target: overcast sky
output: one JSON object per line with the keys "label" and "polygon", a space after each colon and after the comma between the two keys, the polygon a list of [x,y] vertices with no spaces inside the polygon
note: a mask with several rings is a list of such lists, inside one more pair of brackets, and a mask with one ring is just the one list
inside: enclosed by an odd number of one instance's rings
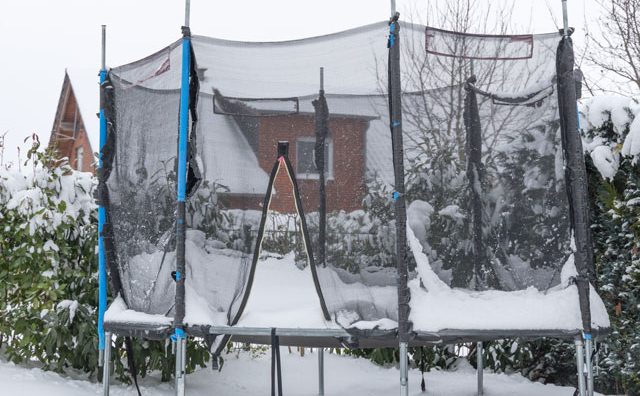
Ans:
{"label": "overcast sky", "polygon": [[[184,22],[184,0],[0,0],[0,135],[7,132],[4,161],[15,161],[18,157],[16,147],[35,131],[46,145],[49,138],[65,70],[69,68],[74,88],[80,96],[80,110],[91,134],[93,149],[97,151],[97,120],[98,96],[97,75],[100,65],[100,24],[106,24],[108,29],[107,66],[116,66],[142,58],[180,38],[180,27]],[[325,34],[387,19],[390,12],[389,0],[192,0],[191,27],[194,34],[237,40],[264,41],[284,40]],[[561,0],[513,0],[516,4],[515,22],[517,26],[531,26],[534,33],[553,31],[561,20]],[[594,13],[593,0],[569,0],[570,24],[578,29],[576,39],[580,42],[585,18]],[[453,0],[397,0],[397,8],[403,15],[412,14],[424,15],[428,3]],[[507,0],[476,0],[485,3]]]}

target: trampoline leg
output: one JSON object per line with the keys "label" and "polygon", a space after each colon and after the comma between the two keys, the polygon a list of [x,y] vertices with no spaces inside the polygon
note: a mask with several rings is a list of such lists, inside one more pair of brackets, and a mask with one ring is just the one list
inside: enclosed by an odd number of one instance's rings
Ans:
{"label": "trampoline leg", "polygon": [[408,396],[408,343],[404,342],[401,342],[399,351],[400,367],[400,396]]}
{"label": "trampoline leg", "polygon": [[98,367],[101,368],[103,367],[104,357],[104,351],[103,349],[99,349],[98,363]]}
{"label": "trampoline leg", "polygon": [[594,396],[594,385],[593,368],[591,359],[592,347],[592,340],[593,339],[589,338],[585,340],[585,360],[587,375],[587,392],[588,396]]}
{"label": "trampoline leg", "polygon": [[105,344],[103,356],[103,379],[102,377],[103,385],[103,396],[109,396],[110,378],[110,371],[111,339],[111,332],[105,332]]}
{"label": "trampoline leg", "polygon": [[575,343],[576,349],[577,370],[578,378],[578,390],[580,396],[587,396],[586,390],[584,370],[584,347],[582,339],[576,339]]}
{"label": "trampoline leg", "polygon": [[324,349],[322,348],[318,348],[318,395],[320,396],[324,396]]}
{"label": "trampoline leg", "polygon": [[477,347],[476,351],[477,357],[477,396],[483,396],[483,358],[483,342],[477,342]]}
{"label": "trampoline leg", "polygon": [[176,396],[185,396],[185,383],[186,361],[186,338],[179,338],[174,341],[176,353],[175,358],[175,386]]}

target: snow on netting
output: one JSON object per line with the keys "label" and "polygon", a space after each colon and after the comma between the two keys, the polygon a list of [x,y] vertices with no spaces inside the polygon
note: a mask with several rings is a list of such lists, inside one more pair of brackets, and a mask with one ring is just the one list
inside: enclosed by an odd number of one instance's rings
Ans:
{"label": "snow on netting", "polygon": [[[116,147],[112,172],[108,181],[111,198],[109,210],[113,224],[124,296],[129,309],[150,314],[172,315],[175,304],[175,289],[172,273],[175,269],[176,186],[177,150],[181,62],[181,41],[143,60],[114,69],[109,73],[113,82],[116,120]],[[251,157],[241,151],[250,149],[233,122],[224,116],[213,117],[211,95],[203,95],[197,102],[192,99],[202,120],[191,133],[190,153],[192,158],[188,182],[186,250],[186,322],[192,325],[207,324],[226,324],[239,306],[251,264],[260,214],[260,206],[268,181],[268,172],[254,172],[258,169],[255,155]],[[229,150],[239,150],[239,156]]]}
{"label": "snow on netting", "polygon": [[534,287],[539,290],[547,290],[560,283],[562,268],[571,255],[569,208],[565,183],[555,75],[555,53],[560,36],[556,34],[525,36],[486,36],[461,34],[426,28],[426,51],[414,52],[408,56],[418,58],[421,68],[405,70],[408,86],[404,90],[418,92],[404,95],[405,152],[407,157],[408,217],[412,230],[420,242],[433,270],[448,286],[475,290],[492,289],[510,291]]}
{"label": "snow on netting", "polygon": [[[254,270],[251,275],[245,307],[237,318],[239,325],[252,326],[377,328],[394,329],[398,320],[395,257],[395,225],[391,211],[393,170],[386,91],[387,79],[387,25],[379,24],[332,35],[283,43],[244,43],[194,37],[194,49],[199,66],[206,69],[201,85],[201,99],[213,95],[213,106],[205,110],[226,121],[243,146],[229,147],[219,162],[231,168],[238,157],[252,162],[253,169],[246,168],[235,179],[260,183],[260,193],[269,197],[258,210],[268,206]],[[287,142],[287,165],[279,162],[278,142]],[[228,193],[241,198],[245,192],[232,187]],[[272,190],[266,191],[269,175],[273,175]],[[324,71],[321,88],[320,68]]]}
{"label": "snow on netting", "polygon": [[[387,28],[384,23],[341,34],[285,43],[240,43],[194,36],[192,40],[199,85],[196,129],[191,135],[192,167],[197,168],[202,180],[187,201],[187,234],[186,323],[190,325],[233,324],[248,326],[330,327],[369,323],[363,327],[395,328],[397,319],[394,221],[391,215],[392,167],[386,96]],[[125,297],[130,309],[162,315],[172,310],[174,293],[170,273],[175,267],[175,171],[181,43],[177,43],[141,61],[112,70],[117,108],[117,148],[109,186],[112,195],[111,210]],[[320,136],[324,141],[324,188],[316,162]],[[325,113],[320,108],[320,67],[324,72]],[[278,150],[280,142],[287,142],[285,162]],[[318,127],[319,118],[327,120],[325,129]]]}
{"label": "snow on netting", "polygon": [[[336,34],[287,42],[251,43],[192,36],[194,69],[199,85],[191,97],[198,100],[190,136],[190,192],[187,202],[186,273],[186,324],[261,327],[330,328],[395,330],[398,320],[393,152],[389,125],[387,23],[379,23]],[[558,34],[502,37],[459,34],[427,28],[403,23],[401,38],[403,121],[411,320],[416,333],[449,329],[580,329],[577,288],[568,286],[574,273],[568,202],[565,184],[555,76],[555,53],[559,38]],[[113,169],[108,180],[111,201],[109,206],[126,306],[140,312],[172,316],[175,292],[171,273],[175,268],[175,184],[182,41],[178,41],[148,58],[112,70],[116,139]],[[609,324],[602,304],[593,291],[594,323]]]}
{"label": "snow on netting", "polygon": [[112,70],[110,76],[113,92],[112,103],[108,104],[114,129],[111,139],[114,146],[113,159],[105,165],[112,169],[108,179],[109,201],[106,206],[108,218],[112,224],[117,266],[122,283],[122,296],[130,309],[150,314],[170,315],[174,307],[175,289],[171,274],[175,267],[175,186],[178,120],[177,111],[179,104],[179,77],[175,74],[162,83],[169,89],[149,89],[148,87],[171,68],[180,67],[179,63],[169,64],[165,52],[140,62]]}

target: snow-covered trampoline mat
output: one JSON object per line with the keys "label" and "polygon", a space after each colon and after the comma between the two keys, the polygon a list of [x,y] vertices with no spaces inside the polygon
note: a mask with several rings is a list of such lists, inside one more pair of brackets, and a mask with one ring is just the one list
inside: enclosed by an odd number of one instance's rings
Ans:
{"label": "snow-covered trampoline mat", "polygon": [[[548,335],[577,334],[584,325],[575,277],[583,272],[575,259],[556,71],[557,34],[517,36],[487,36],[452,33],[406,23],[400,36],[404,151],[392,145],[389,126],[387,22],[330,35],[288,42],[248,43],[193,36],[187,193],[185,324],[196,335],[212,327],[270,328],[342,330],[357,337],[375,336],[381,344],[395,345],[399,320],[396,218],[393,155],[403,152],[408,244],[402,252],[408,265],[409,319],[417,340],[431,342],[446,334],[506,335],[520,331]],[[154,317],[169,328],[175,311],[175,288],[172,273],[176,266],[176,161],[182,40],[146,58],[111,70],[105,95],[109,129],[104,179],[109,223],[107,254],[113,288],[122,295],[107,313],[105,326],[121,329],[124,322],[144,327]],[[595,331],[610,325],[602,302],[591,287],[590,299],[591,323]]]}

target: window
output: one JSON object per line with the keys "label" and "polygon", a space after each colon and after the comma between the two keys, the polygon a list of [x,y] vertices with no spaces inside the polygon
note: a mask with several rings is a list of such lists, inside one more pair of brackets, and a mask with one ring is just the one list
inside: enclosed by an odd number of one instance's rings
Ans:
{"label": "window", "polygon": [[[315,158],[315,137],[304,137],[298,139],[296,143],[296,169],[297,177],[301,179],[319,179],[319,173],[316,167]],[[333,141],[328,137],[325,141],[325,150],[324,154],[325,158],[325,176],[328,180],[333,178]]]}
{"label": "window", "polygon": [[80,146],[76,148],[76,165],[75,169],[80,172],[83,171],[84,150],[83,146]]}

